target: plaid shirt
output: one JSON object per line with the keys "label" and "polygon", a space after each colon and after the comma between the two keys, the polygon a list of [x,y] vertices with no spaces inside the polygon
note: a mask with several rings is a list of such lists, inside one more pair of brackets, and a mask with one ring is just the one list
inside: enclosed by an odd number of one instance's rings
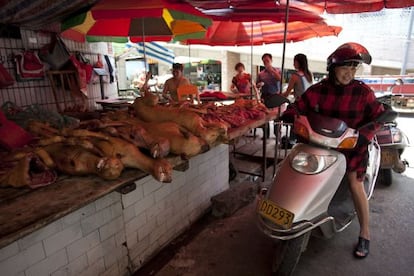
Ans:
{"label": "plaid shirt", "polygon": [[[383,105],[377,101],[374,92],[366,85],[360,81],[354,80],[349,84],[345,86],[337,85],[333,84],[329,79],[325,79],[320,82],[310,87],[296,103],[298,108],[301,113],[306,114],[306,110],[313,110],[325,116],[337,118],[343,120],[349,127],[357,129],[367,123],[371,122],[384,111]],[[359,180],[362,180],[366,170],[368,159],[368,149],[366,144],[364,145],[357,145],[353,150],[342,150],[347,160],[347,171],[350,172],[356,171]],[[373,125],[370,127],[366,127],[360,130],[360,135],[364,135],[368,140],[371,140],[380,126],[378,125]]]}

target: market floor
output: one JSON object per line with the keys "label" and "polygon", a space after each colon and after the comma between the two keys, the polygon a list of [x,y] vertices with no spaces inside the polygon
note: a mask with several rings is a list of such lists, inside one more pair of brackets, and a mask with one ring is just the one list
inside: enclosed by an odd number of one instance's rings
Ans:
{"label": "market floor", "polygon": [[[345,231],[328,240],[322,240],[312,237],[307,249],[303,254],[294,275],[413,275],[414,238],[412,239],[414,215],[414,169],[410,168],[402,175],[394,174],[394,184],[388,188],[382,185],[377,186],[370,204],[372,237],[371,252],[368,258],[364,260],[357,260],[353,258],[352,251],[358,235],[358,224],[355,220]],[[223,219],[204,218],[198,225],[198,229],[190,231],[174,246],[153,259],[150,264],[134,275],[181,276],[213,275],[218,276],[262,276],[271,275],[271,261],[273,253],[273,242],[257,229],[255,218],[255,202],[239,210],[230,217]]]}

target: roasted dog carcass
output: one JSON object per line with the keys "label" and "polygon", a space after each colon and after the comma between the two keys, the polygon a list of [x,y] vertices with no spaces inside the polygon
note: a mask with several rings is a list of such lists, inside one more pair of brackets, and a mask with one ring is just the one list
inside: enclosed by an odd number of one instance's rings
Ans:
{"label": "roasted dog carcass", "polygon": [[0,187],[10,187],[21,188],[28,187],[33,189],[51,184],[55,182],[57,178],[57,176],[54,170],[47,167],[39,156],[35,152],[31,151],[27,152],[24,151],[16,153],[11,153],[7,156],[3,156],[0,165]]}
{"label": "roasted dog carcass", "polygon": [[[172,182],[172,166],[166,159],[153,159],[144,154],[133,144],[121,138],[112,137],[100,132],[95,132],[84,129],[64,129],[58,132],[59,135],[64,137],[63,144],[82,145],[95,154],[99,154],[103,157],[116,158],[120,159],[124,167],[137,168],[152,175],[156,180],[163,182]],[[31,130],[40,136],[44,129],[50,129],[51,127],[42,125],[38,123],[32,125]],[[50,136],[45,139],[48,142],[59,141],[62,139]],[[91,162],[93,168],[97,161],[93,158],[85,158],[86,162]],[[46,143],[40,139],[39,143],[46,147]],[[54,133],[53,129],[46,132],[49,133]]]}
{"label": "roasted dog carcass", "polygon": [[214,144],[221,136],[226,137],[226,126],[220,123],[210,123],[206,122],[195,112],[184,109],[162,106],[158,105],[158,97],[146,92],[144,97],[135,99],[133,106],[136,116],[141,119],[147,122],[165,122],[172,121],[187,129],[195,135],[202,138],[210,145]]}
{"label": "roasted dog carcass", "polygon": [[[145,130],[146,135],[142,135],[140,139],[145,139],[147,143],[152,144],[151,139],[155,139],[152,137],[157,137],[156,141],[168,140],[168,143],[170,152],[176,155],[179,155],[185,158],[188,158],[204,152],[210,148],[206,141],[201,138],[196,136],[185,128],[172,121],[164,122],[145,122],[135,117],[131,117],[128,113],[122,111],[118,111],[107,115],[109,117],[105,120],[119,120],[131,126],[132,129]],[[118,128],[120,133],[122,132],[122,128]],[[138,134],[138,131],[134,132]],[[137,138],[140,135],[136,135]]]}
{"label": "roasted dog carcass", "polygon": [[121,160],[115,157],[100,157],[78,145],[68,145],[61,143],[56,143],[43,147],[48,153],[53,161],[55,166],[58,171],[71,175],[82,175],[95,174],[104,179],[111,180],[118,178],[121,174],[124,166]]}
{"label": "roasted dog carcass", "polygon": [[124,117],[126,120],[123,119],[122,115],[120,119],[116,114],[120,115],[123,113],[119,112],[112,114],[111,118],[115,118],[116,120],[109,119],[101,120],[93,120],[85,121],[81,122],[81,127],[93,130],[98,130],[106,133],[112,136],[116,137],[120,137],[129,142],[140,148],[144,148],[149,150],[152,157],[155,158],[161,158],[165,157],[169,154],[170,150],[170,145],[169,140],[163,137],[151,135],[141,124],[131,123],[128,117]]}
{"label": "roasted dog carcass", "polygon": [[164,182],[172,182],[172,167],[170,163],[165,159],[154,159],[147,156],[141,152],[137,147],[130,143],[120,138],[112,137],[108,137],[108,140],[105,140],[97,138],[92,138],[91,140],[94,145],[103,152],[105,156],[110,157],[115,157],[120,159],[126,168],[127,167],[141,169],[141,170],[150,174],[159,181]]}

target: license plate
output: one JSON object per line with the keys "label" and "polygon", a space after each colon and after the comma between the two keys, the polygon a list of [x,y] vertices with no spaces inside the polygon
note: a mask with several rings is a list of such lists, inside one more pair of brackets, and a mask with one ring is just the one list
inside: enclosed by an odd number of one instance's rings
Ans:
{"label": "license plate", "polygon": [[398,154],[395,150],[391,150],[383,149],[381,152],[381,167],[386,168],[391,168],[394,166],[396,155]]}
{"label": "license plate", "polygon": [[258,205],[258,210],[259,214],[268,219],[277,225],[278,225],[286,229],[290,228],[292,224],[294,218],[294,214],[291,212],[283,208],[278,206],[274,203],[268,200],[261,200]]}

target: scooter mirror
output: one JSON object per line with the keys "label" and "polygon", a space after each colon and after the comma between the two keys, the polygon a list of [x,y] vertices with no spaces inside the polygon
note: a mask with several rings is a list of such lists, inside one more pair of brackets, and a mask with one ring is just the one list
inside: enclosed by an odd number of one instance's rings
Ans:
{"label": "scooter mirror", "polygon": [[290,101],[285,97],[279,94],[275,94],[265,98],[264,101],[265,106],[269,108],[273,108],[278,107],[285,103],[290,103]]}

